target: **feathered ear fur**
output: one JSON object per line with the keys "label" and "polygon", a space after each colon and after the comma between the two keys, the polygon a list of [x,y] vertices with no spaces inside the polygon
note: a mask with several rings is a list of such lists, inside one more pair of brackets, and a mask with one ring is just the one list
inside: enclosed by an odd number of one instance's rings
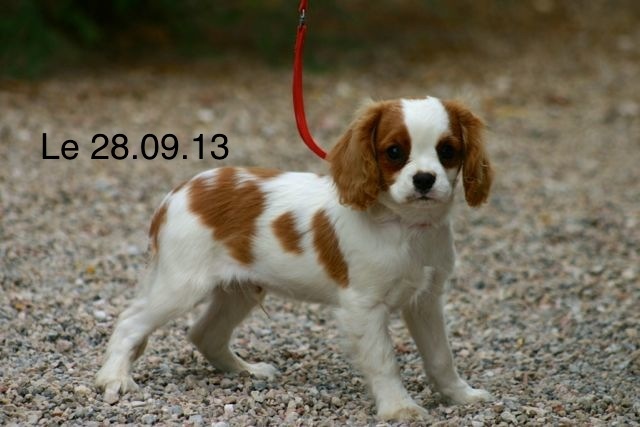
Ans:
{"label": "feathered ear fur", "polygon": [[485,149],[483,134],[484,123],[460,103],[453,101],[445,101],[444,104],[450,118],[455,133],[460,132],[464,146],[464,157],[462,169],[463,175],[463,184],[465,192],[465,198],[469,206],[476,207],[485,202],[488,198],[493,179],[494,172]]}
{"label": "feathered ear fur", "polygon": [[328,158],[332,175],[340,197],[340,202],[359,210],[364,210],[373,204],[377,198],[380,190],[380,174],[377,163],[375,149],[375,131],[384,107],[384,103],[379,101],[364,108],[330,152]]}

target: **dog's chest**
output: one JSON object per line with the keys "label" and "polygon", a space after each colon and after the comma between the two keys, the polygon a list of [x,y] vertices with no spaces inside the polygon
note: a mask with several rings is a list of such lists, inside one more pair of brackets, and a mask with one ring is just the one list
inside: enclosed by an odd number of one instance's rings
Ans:
{"label": "dog's chest", "polygon": [[453,262],[453,253],[447,238],[446,228],[441,231],[410,230],[397,228],[388,228],[373,235],[361,237],[361,245],[358,250],[354,249],[349,260],[350,273],[352,286],[367,291],[391,306],[400,305],[413,295],[424,290],[430,286],[435,271],[448,271]]}

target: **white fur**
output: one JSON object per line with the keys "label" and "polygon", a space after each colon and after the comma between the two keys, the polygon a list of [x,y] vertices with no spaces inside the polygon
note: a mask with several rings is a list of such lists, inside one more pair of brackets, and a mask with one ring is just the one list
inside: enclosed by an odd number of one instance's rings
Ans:
{"label": "white fur", "polygon": [[[250,266],[242,265],[231,257],[224,244],[213,239],[211,230],[203,225],[188,205],[189,184],[164,199],[168,207],[166,221],[158,236],[158,252],[153,258],[140,295],[120,317],[110,342],[105,362],[97,376],[96,384],[105,389],[105,397],[112,401],[135,386],[130,374],[130,365],[142,352],[149,334],[168,321],[186,312],[203,299],[209,301],[208,310],[190,331],[190,338],[213,365],[224,371],[246,371],[258,376],[274,377],[276,369],[264,363],[249,364],[229,350],[228,344],[234,329],[268,292],[303,300],[325,303],[334,307],[355,365],[362,371],[375,399],[379,416],[384,419],[413,419],[427,414],[412,399],[402,385],[391,339],[387,331],[390,312],[401,310],[424,361],[425,371],[436,389],[454,401],[464,403],[489,399],[487,391],[470,388],[457,374],[447,339],[442,310],[442,295],[445,283],[453,268],[455,255],[449,216],[457,171],[446,171],[439,162],[434,146],[450,124],[440,100],[428,98],[420,101],[403,101],[404,119],[412,140],[411,158],[389,191],[381,194],[377,204],[363,212],[341,205],[331,177],[289,172],[264,180],[257,180],[248,170],[240,172],[243,180],[256,180],[266,197],[266,208],[257,220],[257,232],[253,244],[254,261]],[[341,287],[332,280],[319,262],[313,244],[311,218],[320,208],[325,211],[334,227],[349,270],[349,286]],[[297,229],[302,233],[302,255],[284,251],[270,225],[280,215],[291,210],[295,213]],[[431,201],[406,201],[413,194],[412,177],[418,171],[434,172],[437,177]],[[199,174],[214,183],[217,170]]]}
{"label": "white fur", "polygon": [[401,204],[405,203],[412,197],[417,196],[413,183],[413,176],[419,172],[427,172],[435,174],[437,178],[428,196],[439,201],[450,201],[453,196],[453,186],[456,170],[446,171],[438,159],[436,146],[441,136],[447,132],[449,127],[449,121],[445,108],[437,98],[429,97],[423,100],[403,100],[402,105],[405,123],[411,139],[412,148],[409,160],[400,173],[395,182],[390,188],[389,193],[396,202]]}

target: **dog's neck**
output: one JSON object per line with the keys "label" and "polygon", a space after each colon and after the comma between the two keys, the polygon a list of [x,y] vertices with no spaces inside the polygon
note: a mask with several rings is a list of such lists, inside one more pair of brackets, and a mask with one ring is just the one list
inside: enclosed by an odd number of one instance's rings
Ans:
{"label": "dog's neck", "polygon": [[441,205],[437,205],[432,208],[426,209],[422,208],[408,208],[405,206],[391,205],[379,202],[370,207],[368,211],[374,222],[380,225],[395,225],[408,228],[408,229],[425,231],[445,225],[449,223],[449,213],[453,203],[451,201]]}

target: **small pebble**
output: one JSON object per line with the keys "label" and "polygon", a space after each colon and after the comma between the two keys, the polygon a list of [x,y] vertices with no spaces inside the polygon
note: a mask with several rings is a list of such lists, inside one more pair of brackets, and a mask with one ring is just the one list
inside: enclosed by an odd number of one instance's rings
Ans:
{"label": "small pebble", "polygon": [[145,414],[140,419],[143,424],[147,424],[147,425],[156,423],[158,418],[156,415],[152,414]]}
{"label": "small pebble", "polygon": [[203,416],[198,414],[194,414],[196,415],[191,415],[188,420],[189,422],[194,424],[195,425],[202,425],[204,422]]}
{"label": "small pebble", "polygon": [[29,412],[27,416],[27,420],[29,424],[36,424],[42,417],[42,412],[40,411],[31,411],[33,412]]}
{"label": "small pebble", "polygon": [[517,420],[516,418],[510,411],[506,410],[501,413],[500,418],[504,421],[509,422],[513,424],[517,424]]}
{"label": "small pebble", "polygon": [[92,391],[90,388],[84,385],[79,385],[74,388],[74,393],[79,395],[84,396],[88,395],[93,392]]}
{"label": "small pebble", "polygon": [[183,414],[183,410],[182,406],[178,405],[171,405],[168,410],[170,414],[179,416]]}
{"label": "small pebble", "polygon": [[63,339],[61,339],[56,341],[56,350],[61,353],[63,353],[68,351],[73,347],[73,343],[70,341]]}
{"label": "small pebble", "polygon": [[256,390],[260,391],[265,389],[269,386],[268,385],[265,381],[255,381],[253,384],[253,388]]}

